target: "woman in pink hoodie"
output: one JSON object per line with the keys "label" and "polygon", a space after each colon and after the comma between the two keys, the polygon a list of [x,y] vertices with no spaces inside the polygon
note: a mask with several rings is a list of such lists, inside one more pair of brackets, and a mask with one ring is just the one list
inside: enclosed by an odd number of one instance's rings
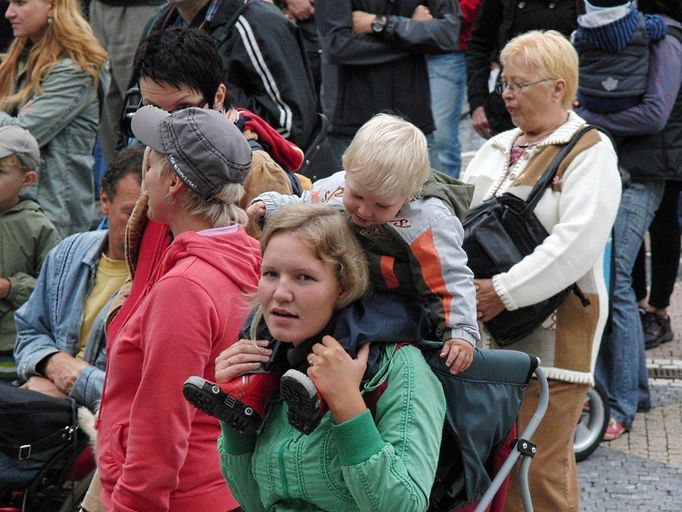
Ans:
{"label": "woman in pink hoodie", "polygon": [[255,290],[260,272],[259,244],[247,235],[241,225],[246,215],[236,206],[243,193],[243,182],[250,168],[251,149],[237,128],[218,112],[191,108],[171,114],[153,107],[142,107],[134,117],[132,126],[136,137],[152,149],[144,182],[149,199],[148,218],[169,225],[174,238],[134,308],[109,344],[108,371],[100,411],[97,452],[104,508],[113,511],[224,511],[238,508],[220,473],[216,439],[220,431],[217,420],[199,412],[182,399],[182,384],[189,375],[213,376],[215,356],[237,340],[238,333],[250,308],[244,294]]}

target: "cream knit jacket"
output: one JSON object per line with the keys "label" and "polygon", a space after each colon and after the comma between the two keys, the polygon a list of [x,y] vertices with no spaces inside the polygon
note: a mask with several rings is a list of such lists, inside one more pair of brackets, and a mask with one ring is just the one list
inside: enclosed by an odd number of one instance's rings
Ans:
{"label": "cream knit jacket", "polygon": [[[531,335],[510,348],[538,355],[549,378],[573,382],[591,383],[601,336],[608,313],[608,300],[604,277],[604,251],[617,213],[621,192],[621,182],[617,167],[617,156],[608,137],[601,133],[601,140],[578,154],[566,168],[559,183],[548,188],[534,212],[550,234],[544,242],[507,272],[493,276],[494,288],[508,310],[514,310],[543,300],[576,282],[592,302],[592,306],[583,308],[575,296],[571,295],[555,314]],[[487,141],[471,161],[462,180],[475,185],[472,208],[490,196],[510,192],[526,200],[533,183],[524,182],[524,171],[531,161],[550,146],[566,143],[586,121],[570,111],[568,120],[537,146],[528,149],[513,167],[509,167],[510,150],[522,130],[514,129],[500,134]]]}

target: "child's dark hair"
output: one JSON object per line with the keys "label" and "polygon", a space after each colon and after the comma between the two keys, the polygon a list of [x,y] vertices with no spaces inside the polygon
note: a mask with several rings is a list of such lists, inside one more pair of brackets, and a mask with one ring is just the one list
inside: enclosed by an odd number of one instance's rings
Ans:
{"label": "child's dark hair", "polygon": [[125,148],[119,151],[103,176],[101,182],[101,188],[107,195],[110,199],[114,198],[118,182],[124,177],[129,174],[136,175],[141,182],[142,174],[142,168],[144,157],[145,146],[141,144],[137,144],[130,147]]}
{"label": "child's dark hair", "polygon": [[[154,32],[141,42],[135,54],[133,75],[139,79],[144,78],[160,83],[170,84],[176,87],[187,86],[201,93],[211,109],[219,86],[224,81],[222,61],[217,51],[212,37],[199,29],[174,27]],[[228,95],[225,102],[226,109],[231,106]]]}

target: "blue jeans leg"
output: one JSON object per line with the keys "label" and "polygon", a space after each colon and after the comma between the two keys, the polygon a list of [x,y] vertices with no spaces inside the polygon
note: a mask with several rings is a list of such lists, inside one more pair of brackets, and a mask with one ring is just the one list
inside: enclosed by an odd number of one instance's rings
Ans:
{"label": "blue jeans leg", "polygon": [[631,427],[639,403],[647,403],[649,398],[648,381],[645,362],[644,338],[635,295],[632,286],[632,268],[647,229],[662,198],[664,190],[664,181],[633,181],[623,193],[614,228],[615,278],[611,309],[612,319],[612,332],[604,338],[597,361],[596,376],[607,389],[611,408],[611,416],[620,422],[627,428]]}
{"label": "blue jeans leg", "polygon": [[431,106],[436,128],[434,133],[435,143],[431,165],[455,178],[459,177],[461,160],[461,145],[459,137],[459,122],[466,91],[466,69],[464,52],[458,52],[428,57],[428,67],[431,98]]}
{"label": "blue jeans leg", "polygon": [[350,144],[352,140],[352,136],[342,135],[329,135],[328,139],[332,149],[339,159],[341,162],[343,154]]}

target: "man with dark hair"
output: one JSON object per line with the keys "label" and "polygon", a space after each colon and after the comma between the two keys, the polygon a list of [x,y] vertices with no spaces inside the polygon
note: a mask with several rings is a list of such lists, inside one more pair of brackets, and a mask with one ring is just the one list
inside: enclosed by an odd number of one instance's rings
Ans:
{"label": "man with dark hair", "polygon": [[214,41],[207,34],[195,29],[171,28],[165,31],[153,33],[139,45],[134,58],[133,74],[137,77],[143,104],[153,104],[171,113],[182,108],[193,107],[206,107],[217,110],[228,110],[231,106],[224,81],[220,57],[215,49]]}
{"label": "man with dark hair", "polygon": [[[170,0],[168,4],[151,20],[145,32],[146,36],[173,27],[195,27],[210,35],[214,45],[222,62],[223,82],[227,87],[235,105],[249,109],[260,116],[283,136],[303,148],[310,142],[317,120],[316,105],[317,101],[311,73],[308,66],[299,31],[275,6],[262,0],[199,0],[192,2],[184,0]],[[140,76],[133,72],[134,80],[139,81]],[[199,57],[197,52],[191,57]]]}
{"label": "man with dark hair", "polygon": [[[108,217],[109,229],[74,234],[57,245],[47,254],[31,297],[16,311],[17,340],[14,351],[19,379],[24,382],[21,387],[59,398],[71,397],[80,405],[95,411],[101,396],[106,360],[105,320],[112,297],[127,278],[128,272],[124,256],[125,227],[140,192],[141,173],[144,148],[138,145],[121,151],[105,173],[101,193],[102,212]],[[46,455],[42,453],[22,460],[14,459],[0,453],[0,496],[5,488],[28,482],[44,464]]]}
{"label": "man with dark hair", "polygon": [[71,396],[80,404],[94,410],[100,397],[104,377],[105,357],[104,321],[107,311],[106,305],[128,276],[124,255],[125,229],[129,217],[140,193],[143,147],[137,146],[122,150],[104,175],[101,196],[102,211],[108,219],[109,229],[75,234],[58,244],[48,255],[43,265],[35,288],[28,301],[16,312],[17,338],[14,354],[17,362],[19,379],[25,382],[23,387],[57,397]]}
{"label": "man with dark hair", "polygon": [[300,184],[297,178],[284,170],[295,170],[300,167],[303,155],[298,147],[287,141],[260,117],[244,109],[235,109],[222,78],[222,63],[211,36],[197,29],[174,27],[153,33],[140,44],[136,53],[134,65],[143,104],[156,106],[171,113],[187,107],[196,107],[224,111],[230,120],[235,123],[249,141],[253,151],[252,168],[244,184],[246,193],[240,204],[244,208],[252,198],[264,191],[278,191],[284,193],[300,193]]}

